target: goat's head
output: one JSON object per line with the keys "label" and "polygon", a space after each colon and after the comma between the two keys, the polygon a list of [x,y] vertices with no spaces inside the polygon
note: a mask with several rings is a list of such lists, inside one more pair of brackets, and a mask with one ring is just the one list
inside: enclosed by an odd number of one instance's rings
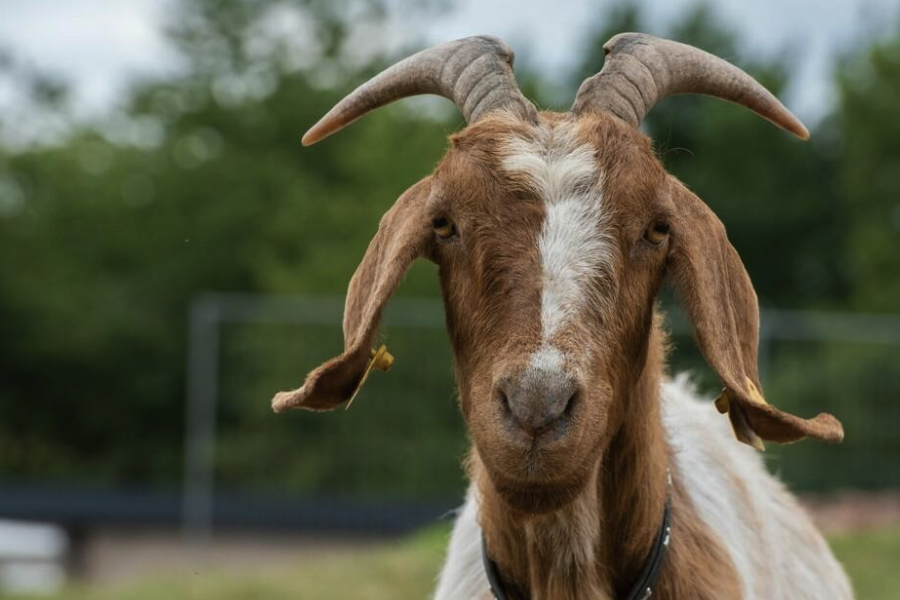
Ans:
{"label": "goat's head", "polygon": [[538,113],[517,89],[512,70],[513,54],[499,39],[482,37],[464,39],[421,52],[381,73],[347,97],[304,136],[304,144],[314,143],[373,109],[402,97],[424,93],[440,94],[454,101],[468,120],[434,173],[410,188],[387,213],[349,287],[344,322],[345,352],[312,372],[301,389],[277,395],[274,408],[332,409],[351,399],[370,364],[370,351],[384,305],[414,259],[422,257],[438,263],[463,412],[493,485],[510,504],[527,511],[544,511],[565,503],[583,484],[625,414],[625,390],[641,376],[648,348],[656,295],[667,272],[684,301],[706,359],[726,386],[719,407],[728,411],[738,438],[758,446],[762,438],[782,442],[809,436],[835,441],[843,435],[838,421],[825,413],[807,421],[773,408],[762,399],[757,369],[758,309],[752,285],[719,220],[704,203],[665,171],[637,126],[657,101],[671,94],[700,93],[719,97],[745,106],[801,138],[809,136],[803,125],[760,85],[738,68],[695,48],[641,34],[621,34],[607,44],[604,70],[583,83],[570,113]]}

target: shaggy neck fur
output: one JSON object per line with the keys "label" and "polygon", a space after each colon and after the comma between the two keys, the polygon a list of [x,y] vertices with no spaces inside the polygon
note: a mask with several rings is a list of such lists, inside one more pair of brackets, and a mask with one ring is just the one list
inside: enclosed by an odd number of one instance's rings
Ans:
{"label": "shaggy neck fur", "polygon": [[736,574],[723,549],[698,518],[677,480],[678,475],[662,427],[659,395],[664,363],[665,337],[658,326],[654,326],[644,368],[636,381],[620,392],[619,405],[626,408],[590,482],[573,502],[557,512],[538,516],[521,514],[511,510],[496,493],[475,451],[470,464],[471,476],[478,486],[481,499],[480,520],[491,556],[496,562],[513,598],[537,600],[612,599],[623,597],[635,582],[660,525],[668,488],[667,472],[670,468],[675,479],[671,545],[654,598],[741,598]]}

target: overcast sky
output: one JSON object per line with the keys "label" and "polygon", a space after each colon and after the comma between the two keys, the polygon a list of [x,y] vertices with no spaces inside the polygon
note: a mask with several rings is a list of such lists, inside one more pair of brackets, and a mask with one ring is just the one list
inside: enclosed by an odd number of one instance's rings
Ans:
{"label": "overcast sky", "polygon": [[[159,31],[173,0],[0,0],[0,48],[11,48],[16,56],[68,78],[74,85],[78,107],[89,114],[101,111],[113,104],[131,77],[174,69],[174,62]],[[737,63],[756,54],[775,57],[790,44],[800,52],[795,58],[800,72],[785,100],[801,117],[814,122],[834,100],[828,77],[836,56],[854,42],[892,31],[900,21],[900,0],[709,0],[724,22],[744,34],[738,55],[730,58]],[[609,3],[584,0],[557,0],[551,3],[522,0],[459,0],[456,10],[432,22],[415,24],[430,40],[443,41],[477,33],[491,33],[503,37],[524,59],[551,74],[572,64],[573,54],[589,27],[595,25]],[[650,18],[650,33],[661,32],[696,0],[646,0],[641,4]],[[0,106],[5,91],[0,88]]]}

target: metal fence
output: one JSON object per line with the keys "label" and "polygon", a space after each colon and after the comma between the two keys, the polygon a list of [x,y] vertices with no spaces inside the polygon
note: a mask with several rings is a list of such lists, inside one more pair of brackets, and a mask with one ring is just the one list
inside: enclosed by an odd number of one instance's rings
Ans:
{"label": "metal fence", "polygon": [[[457,407],[442,308],[438,300],[395,299],[386,311],[383,333],[398,361],[389,375],[376,375],[351,410],[340,414],[311,414],[299,411],[275,417],[268,402],[275,391],[298,387],[307,371],[341,351],[342,298],[279,297],[223,294],[198,296],[190,310],[187,419],[182,517],[185,530],[196,537],[210,533],[217,513],[216,498],[238,490],[250,490],[273,497],[302,498],[306,506],[320,511],[338,507],[329,523],[339,523],[342,517],[377,526],[379,517],[428,514],[459,500],[464,485],[461,466],[467,439]],[[792,486],[823,491],[840,487],[896,487],[900,479],[900,316],[763,310],[760,334],[760,372],[770,401],[806,416],[825,410],[838,414],[847,428],[847,443],[838,447],[809,443],[767,453],[769,462]],[[714,395],[717,384],[691,341],[689,326],[674,306],[669,321],[676,352],[669,358],[674,371],[691,370],[700,390]]]}

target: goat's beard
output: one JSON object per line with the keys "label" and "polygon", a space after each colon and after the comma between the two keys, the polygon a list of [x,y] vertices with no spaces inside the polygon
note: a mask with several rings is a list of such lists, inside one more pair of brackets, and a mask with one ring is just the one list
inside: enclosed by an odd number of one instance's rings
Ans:
{"label": "goat's beard", "polygon": [[[514,511],[530,515],[542,515],[562,509],[574,501],[584,490],[586,485],[593,480],[591,470],[596,468],[596,461],[580,459],[574,456],[567,461],[569,468],[567,473],[564,469],[555,470],[556,478],[535,480],[528,477],[518,477],[509,471],[525,474],[533,471],[533,465],[524,465],[512,470],[503,468],[482,456],[482,463],[485,467],[490,483],[500,498]],[[526,457],[526,461],[541,461],[540,456]]]}

